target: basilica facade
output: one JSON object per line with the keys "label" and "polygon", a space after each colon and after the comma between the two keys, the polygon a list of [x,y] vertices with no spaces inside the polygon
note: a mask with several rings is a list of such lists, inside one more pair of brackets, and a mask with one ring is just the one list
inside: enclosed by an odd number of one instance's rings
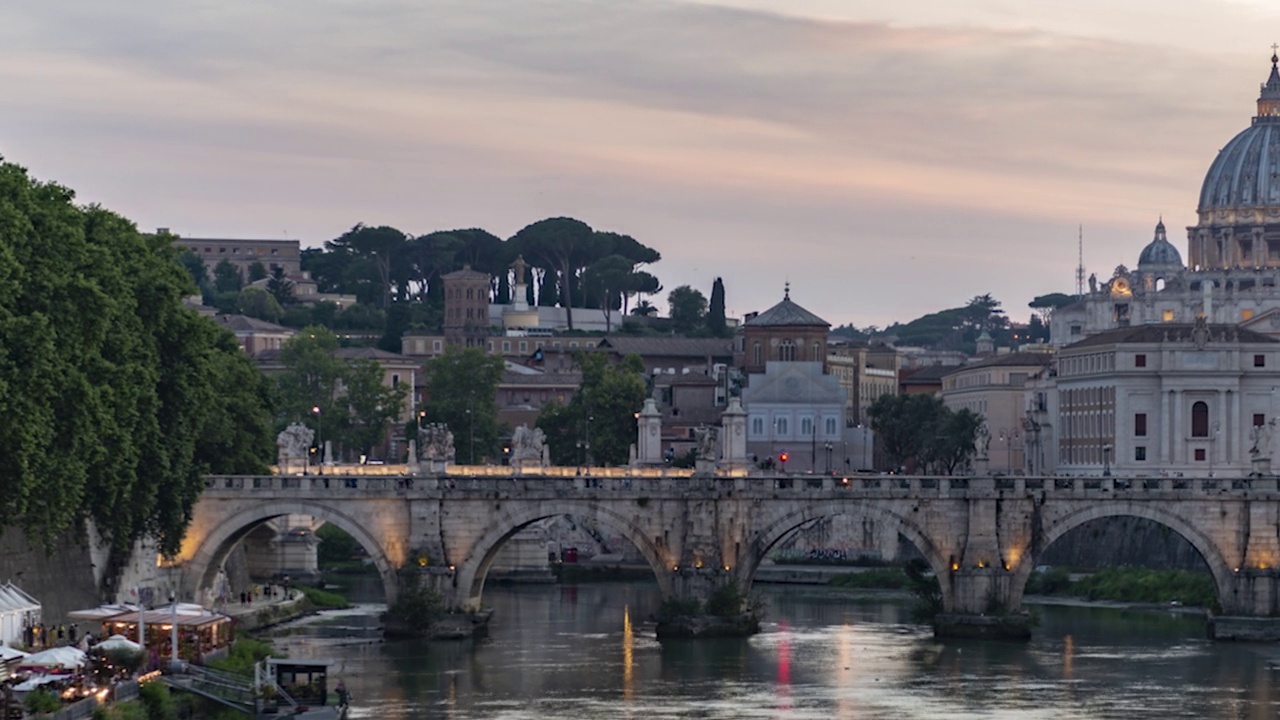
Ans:
{"label": "basilica facade", "polygon": [[1153,240],[1144,247],[1133,270],[1123,265],[1116,268],[1108,280],[1090,276],[1087,290],[1078,301],[1054,312],[1051,322],[1051,341],[1062,347],[1106,331],[1133,326],[1164,323],[1192,323],[1201,317],[1211,324],[1237,325],[1280,338],[1280,69],[1280,58],[1273,54],[1270,75],[1261,88],[1253,121],[1221,149],[1209,168],[1199,195],[1196,224],[1187,228],[1187,262],[1168,239],[1162,219],[1156,226]]}

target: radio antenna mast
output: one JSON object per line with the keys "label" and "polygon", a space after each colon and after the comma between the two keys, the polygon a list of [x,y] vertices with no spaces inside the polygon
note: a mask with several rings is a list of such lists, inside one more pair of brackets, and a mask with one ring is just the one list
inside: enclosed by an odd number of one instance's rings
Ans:
{"label": "radio antenna mast", "polygon": [[1083,262],[1083,244],[1082,223],[1078,228],[1078,263],[1075,274],[1077,297],[1082,297],[1084,292],[1085,270]]}

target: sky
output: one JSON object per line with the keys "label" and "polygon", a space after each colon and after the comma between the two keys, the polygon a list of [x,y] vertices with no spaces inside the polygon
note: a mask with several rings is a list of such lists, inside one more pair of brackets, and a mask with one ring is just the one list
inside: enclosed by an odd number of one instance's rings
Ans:
{"label": "sky", "polygon": [[1085,270],[1107,279],[1120,263],[1132,267],[1161,215],[1183,256],[1201,182],[1217,151],[1249,123],[1280,29],[1280,3],[1238,0],[965,0],[303,0],[130,0],[55,0],[0,5],[0,156],[134,220],[145,231],[164,226],[185,237],[296,238],[315,248],[358,223],[395,226],[410,234],[478,226],[506,238],[534,220],[563,215],[631,236],[663,253],[653,270],[668,290],[687,283],[709,295],[714,277],[723,276],[730,315],[763,310],[779,300],[789,280],[794,300],[833,323],[884,326],[992,293],[1017,321],[1034,295],[1074,291],[1078,227],[1083,226]]}

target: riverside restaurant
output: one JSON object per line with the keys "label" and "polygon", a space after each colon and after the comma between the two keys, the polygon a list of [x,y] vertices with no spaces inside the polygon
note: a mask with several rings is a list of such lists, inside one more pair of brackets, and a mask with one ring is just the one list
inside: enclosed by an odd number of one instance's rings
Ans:
{"label": "riverside restaurant", "polygon": [[67,613],[70,618],[95,621],[101,623],[101,638],[119,635],[137,641],[140,624],[144,626],[146,637],[143,643],[149,656],[171,657],[173,629],[177,625],[179,658],[188,661],[197,661],[224,654],[234,639],[234,618],[208,610],[197,604],[177,603],[146,610],[116,606],[107,606]]}

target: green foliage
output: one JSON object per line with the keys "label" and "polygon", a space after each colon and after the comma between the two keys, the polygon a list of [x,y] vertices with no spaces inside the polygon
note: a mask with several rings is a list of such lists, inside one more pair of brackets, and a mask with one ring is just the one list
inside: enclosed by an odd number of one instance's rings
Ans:
{"label": "green foliage", "polygon": [[912,611],[913,617],[917,622],[924,623],[930,622],[943,611],[943,604],[941,586],[938,578],[930,572],[930,568],[924,560],[917,558],[908,562],[903,569],[908,579],[907,587],[915,597],[915,601]]}
{"label": "green foliage", "polygon": [[402,576],[404,581],[395,601],[384,615],[384,620],[410,633],[426,633],[445,613],[444,602],[439,593],[423,584],[419,575],[414,574]]}
{"label": "green foliage", "polygon": [[338,609],[352,607],[347,598],[337,593],[327,591],[317,588],[302,585],[301,589],[303,593],[315,608],[330,609]]}
{"label": "green foliage", "polygon": [[682,600],[674,598],[668,598],[662,602],[656,615],[658,622],[668,622],[679,617],[696,617],[704,614],[704,609],[701,603],[695,599]]}
{"label": "green foliage", "polygon": [[342,399],[348,412],[342,430],[342,438],[346,446],[362,454],[367,454],[384,439],[388,425],[401,415],[407,391],[407,385],[390,387],[383,384],[383,368],[373,360],[362,359],[352,361],[346,365],[342,376],[345,395]]}
{"label": "green foliage", "polygon": [[61,700],[57,694],[43,688],[37,688],[26,695],[23,702],[25,710],[31,714],[40,714],[57,712],[61,707]]}
{"label": "green foliage", "polygon": [[188,250],[184,250],[178,257],[179,262],[189,273],[195,286],[203,292],[208,282],[208,271],[203,261],[194,253]]}
{"label": "green foliage", "polygon": [[424,422],[446,424],[453,431],[458,462],[462,464],[477,464],[481,458],[495,456],[498,450],[499,430],[497,421],[496,390],[504,369],[503,361],[479,348],[464,348],[451,346],[440,356],[427,363],[425,369],[427,393]]}
{"label": "green foliage", "polygon": [[1060,308],[1075,302],[1077,297],[1063,293],[1056,292],[1038,296],[1028,303],[1029,308],[1040,310],[1052,310]]}
{"label": "green foliage", "polygon": [[1032,573],[1027,582],[1023,593],[1029,595],[1050,595],[1067,593],[1071,586],[1070,572],[1067,568],[1055,567],[1042,571],[1038,570]]}
{"label": "green foliage", "polygon": [[293,304],[297,301],[294,296],[294,283],[286,277],[285,272],[283,267],[277,267],[272,273],[267,284],[267,291],[277,302],[280,306],[285,307]]}
{"label": "green foliage", "polygon": [[141,684],[139,690],[140,702],[145,709],[148,720],[177,720],[177,715],[169,689],[164,683],[154,681]]}
{"label": "green foliage", "polygon": [[348,533],[332,523],[326,523],[314,532],[319,541],[317,552],[318,565],[322,570],[337,562],[348,561],[355,557],[361,550],[359,543]]}
{"label": "green foliage", "polygon": [[214,278],[214,287],[217,292],[224,293],[239,292],[244,285],[240,270],[228,260],[224,259],[216,265],[213,272]]}
{"label": "green foliage", "polygon": [[581,369],[583,378],[579,390],[566,405],[551,403],[544,407],[536,423],[545,433],[553,464],[578,465],[586,460],[586,448],[578,445],[589,441],[591,459],[595,464],[622,465],[628,461],[630,447],[636,436],[636,413],[643,404],[645,395],[644,368],[638,356],[628,356],[620,363],[613,365],[603,353],[586,354],[575,355],[575,365]]}
{"label": "green foliage", "polygon": [[963,466],[974,449],[978,430],[982,424],[982,417],[966,409],[955,411],[945,406],[940,399],[932,395],[916,394],[912,395],[885,395],[876,399],[869,408],[871,423],[892,466],[898,468],[913,460],[922,468],[935,472],[951,474]]}
{"label": "green foliage", "polygon": [[697,334],[706,324],[705,316],[707,311],[707,300],[701,293],[687,285],[683,285],[672,290],[668,295],[669,312],[675,333],[681,335],[690,335]]}
{"label": "green foliage", "polygon": [[248,282],[251,283],[264,279],[268,277],[268,273],[263,263],[259,261],[255,261],[249,265],[248,272]]}
{"label": "green foliage", "polygon": [[138,701],[128,701],[116,703],[109,706],[99,706],[94,709],[92,716],[93,720],[148,720],[146,708]]}
{"label": "green foliage", "polygon": [[733,617],[741,614],[747,610],[747,603],[748,599],[736,580],[732,580],[717,588],[707,600],[705,610],[708,615],[720,617]]}
{"label": "green foliage", "polygon": [[713,283],[706,320],[707,333],[713,337],[727,337],[730,333],[726,320],[725,297],[725,291],[722,279],[718,276]]}
{"label": "green foliage", "polygon": [[249,286],[242,289],[237,296],[236,307],[239,313],[251,317],[274,323],[278,322],[283,312],[281,305],[268,291],[256,286]]}
{"label": "green foliage", "polygon": [[1204,573],[1179,570],[1157,570],[1133,567],[1116,567],[1101,570],[1073,584],[1070,589],[1071,594],[1082,596],[1091,600],[1111,600],[1115,601],[1161,603],[1178,602],[1184,605],[1212,608],[1217,606],[1216,588],[1212,577]]}
{"label": "green foliage", "polygon": [[864,572],[848,573],[835,576],[829,582],[830,586],[855,589],[902,589],[913,587],[912,580],[902,568],[876,568]]}
{"label": "green foliage", "polygon": [[919,345],[936,349],[959,350],[971,353],[975,351],[975,340],[983,329],[988,330],[998,344],[1007,344],[1011,338],[1008,328],[1009,322],[1000,308],[1001,303],[988,294],[973,297],[965,306],[931,313],[904,324],[895,322],[884,330],[884,334],[896,336],[898,345]]}
{"label": "green foliage", "polygon": [[284,656],[274,649],[270,642],[260,639],[244,637],[235,640],[226,656],[208,661],[208,665],[215,669],[245,675],[252,675],[254,665],[268,656],[279,657]]}
{"label": "green foliage", "polygon": [[[262,468],[261,443],[253,437],[264,410],[256,382],[243,383],[240,378],[258,376],[229,333],[181,305],[193,285],[167,235],[145,236],[126,220],[96,206],[76,207],[70,190],[32,181],[20,167],[0,163],[0,458],[0,526],[21,525],[33,539],[45,543],[84,516],[93,517],[111,544],[123,548],[145,533],[159,537],[163,552],[176,551],[207,472],[235,472],[237,462]],[[242,419],[242,430],[225,426]]]}

